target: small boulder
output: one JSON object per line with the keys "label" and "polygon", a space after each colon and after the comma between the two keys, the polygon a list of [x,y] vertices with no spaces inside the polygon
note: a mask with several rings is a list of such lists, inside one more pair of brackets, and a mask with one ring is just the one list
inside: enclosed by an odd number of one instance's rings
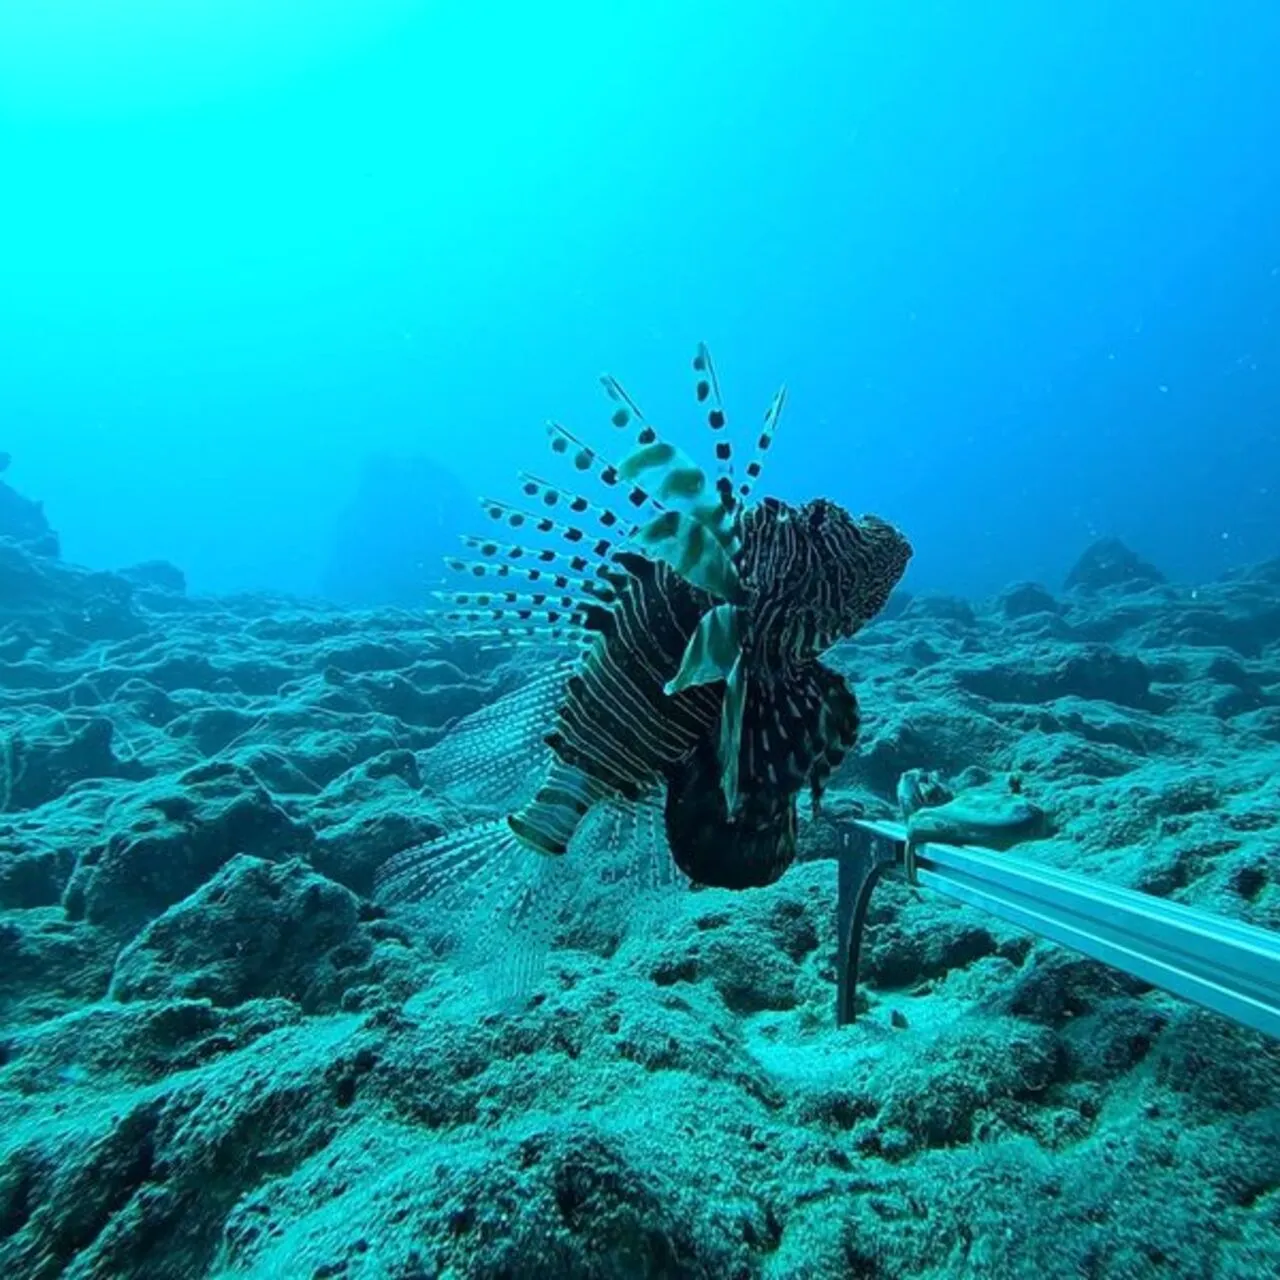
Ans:
{"label": "small boulder", "polygon": [[1010,621],[1042,613],[1057,614],[1061,612],[1061,605],[1045,588],[1036,583],[1020,583],[1012,586],[1002,592],[998,600],[998,605],[1004,617]]}
{"label": "small boulder", "polygon": [[1065,588],[1089,593],[1115,588],[1130,590],[1143,590],[1166,583],[1165,576],[1155,567],[1140,557],[1117,538],[1104,538],[1092,544],[1081,556],[1065,578]]}
{"label": "small boulder", "polygon": [[368,986],[379,977],[373,964],[378,939],[356,894],[315,873],[298,858],[280,864],[240,854],[199,890],[154,920],[120,952],[111,981],[110,996],[121,1001],[144,999],[207,999],[219,1007],[232,1007],[255,999],[283,997],[310,1014],[337,1010],[347,989]]}

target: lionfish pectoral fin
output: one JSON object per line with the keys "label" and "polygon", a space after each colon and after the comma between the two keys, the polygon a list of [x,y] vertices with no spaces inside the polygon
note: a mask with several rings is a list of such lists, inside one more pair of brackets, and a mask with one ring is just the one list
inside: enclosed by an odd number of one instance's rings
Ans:
{"label": "lionfish pectoral fin", "polygon": [[732,818],[737,811],[739,799],[739,765],[747,685],[742,656],[740,651],[727,678],[721,714],[719,752],[721,771],[721,783],[728,815]]}
{"label": "lionfish pectoral fin", "polygon": [[455,722],[440,742],[418,754],[418,762],[424,784],[458,802],[514,809],[534,792],[551,754],[544,740],[545,727],[563,697],[565,685],[574,667],[559,662],[523,686]]}
{"label": "lionfish pectoral fin", "polygon": [[737,603],[743,599],[743,589],[730,551],[708,524],[689,512],[669,508],[642,526],[634,535],[635,543],[647,553],[664,561],[687,581],[722,600]]}
{"label": "lionfish pectoral fin", "polygon": [[704,613],[688,642],[678,672],[664,687],[664,692],[671,695],[693,686],[727,679],[739,657],[741,648],[738,607],[731,604],[720,604]]}

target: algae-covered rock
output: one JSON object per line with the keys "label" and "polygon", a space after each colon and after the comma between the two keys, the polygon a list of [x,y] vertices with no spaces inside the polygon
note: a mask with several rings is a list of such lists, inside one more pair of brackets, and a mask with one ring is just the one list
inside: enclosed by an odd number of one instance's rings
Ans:
{"label": "algae-covered rock", "polygon": [[388,963],[379,946],[393,938],[352,892],[312,872],[299,859],[277,864],[240,854],[227,864],[207,883],[147,925],[120,953],[111,980],[110,995],[117,1000],[208,999],[218,1006],[235,1006],[256,998],[288,998],[310,1014],[338,1010],[347,991],[388,982]]}

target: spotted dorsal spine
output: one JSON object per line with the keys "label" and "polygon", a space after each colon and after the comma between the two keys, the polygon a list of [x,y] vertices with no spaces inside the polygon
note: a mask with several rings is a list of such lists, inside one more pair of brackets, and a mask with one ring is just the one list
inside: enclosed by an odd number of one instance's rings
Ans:
{"label": "spotted dorsal spine", "polygon": [[762,472],[766,456],[772,444],[777,425],[786,401],[786,387],[782,386],[775,395],[765,414],[757,444],[755,454],[746,469],[745,477],[738,489],[738,495],[743,506],[747,503]]}
{"label": "spotted dorsal spine", "polygon": [[726,519],[732,526],[737,505],[733,483],[734,467],[732,441],[727,429],[727,421],[717,376],[707,343],[699,343],[693,362],[696,401],[705,414],[707,425],[714,437],[714,448],[717,465],[716,491],[724,510]]}
{"label": "spotted dorsal spine", "polygon": [[[557,422],[548,422],[547,428],[552,450],[556,454],[569,457],[577,471],[593,474],[600,483],[610,488],[619,488],[623,483],[618,467]],[[627,502],[632,509],[639,512],[646,509],[651,514],[663,510],[662,505],[651,493],[639,486],[632,485],[627,492]]]}

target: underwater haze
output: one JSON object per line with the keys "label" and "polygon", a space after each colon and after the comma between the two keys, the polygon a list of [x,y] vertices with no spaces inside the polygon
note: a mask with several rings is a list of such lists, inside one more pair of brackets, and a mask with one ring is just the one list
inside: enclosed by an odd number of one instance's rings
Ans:
{"label": "underwater haze", "polygon": [[0,4],[0,1278],[36,1280],[1276,1280],[1280,1260],[1280,0],[681,0],[522,4],[461,0],[17,0]]}
{"label": "underwater haze", "polygon": [[[1020,578],[1057,585],[1085,544],[1117,535],[1176,579],[1200,579],[1280,552],[1277,301],[1280,291],[1280,9],[1262,0],[1108,3],[758,3],[469,4],[403,0],[97,4],[67,0],[0,11],[0,417],[14,485],[42,500],[71,560],[106,568],[161,557],[182,566],[196,591],[269,588],[358,599],[362,573],[381,581],[388,542],[368,476],[398,457],[437,480],[406,510],[404,476],[382,517],[442,531],[418,534],[424,589],[474,494],[500,490],[518,467],[542,468],[545,418],[590,436],[602,419],[595,376],[615,372],[659,423],[692,448],[699,426],[687,403],[689,352],[704,338],[715,351],[731,421],[753,428],[779,382],[791,400],[770,465],[771,491],[787,499],[815,492],[911,526],[913,588],[983,593]],[[396,570],[378,592],[412,602]]]}

